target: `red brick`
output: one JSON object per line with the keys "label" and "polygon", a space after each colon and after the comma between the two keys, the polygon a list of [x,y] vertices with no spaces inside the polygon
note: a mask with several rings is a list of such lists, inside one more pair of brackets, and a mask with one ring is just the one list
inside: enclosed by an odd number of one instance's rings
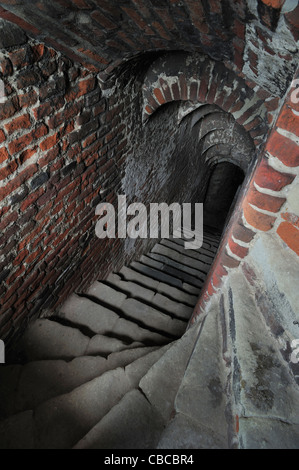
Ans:
{"label": "red brick", "polygon": [[207,34],[209,33],[209,27],[207,21],[206,21],[203,7],[201,3],[195,0],[184,0],[187,5],[189,9],[192,22],[196,28],[197,29],[202,33]]}
{"label": "red brick", "polygon": [[24,265],[21,265],[8,279],[7,277],[6,283],[7,285],[11,285],[14,281],[24,273],[25,269]]}
{"label": "red brick", "polygon": [[261,0],[262,2],[268,6],[269,6],[275,9],[280,9],[283,5],[285,1],[286,0]]}
{"label": "red brick", "polygon": [[5,147],[1,147],[0,150],[0,164],[7,160],[9,156],[9,155]]}
{"label": "red brick", "polygon": [[92,7],[84,0],[72,0],[72,4],[73,2],[78,8],[83,9],[91,9]]}
{"label": "red brick", "polygon": [[260,192],[253,186],[251,186],[247,194],[247,198],[248,202],[257,207],[261,209],[276,213],[280,210],[282,206],[286,201],[286,199],[265,194]]}
{"label": "red brick", "polygon": [[287,166],[291,167],[295,167],[299,166],[299,146],[294,142],[282,135],[275,131],[271,135],[267,143],[266,150],[272,155],[278,158],[283,163]]}
{"label": "red brick", "polygon": [[229,237],[228,244],[230,249],[232,253],[236,255],[240,258],[245,258],[248,254],[248,248],[244,247],[243,247],[230,238]]}
{"label": "red brick", "polygon": [[39,146],[43,152],[49,150],[54,147],[57,143],[59,139],[59,135],[60,134],[56,133],[55,134],[47,138],[39,144]]}
{"label": "red brick", "polygon": [[117,29],[117,25],[110,20],[104,15],[99,11],[97,10],[91,14],[92,19],[93,19],[102,26],[109,31],[115,29]]}
{"label": "red brick", "polygon": [[247,203],[245,202],[243,206],[244,216],[248,224],[257,229],[265,232],[270,230],[272,229],[276,219],[277,218],[257,211],[253,208]]}
{"label": "red brick", "polygon": [[1,128],[0,130],[0,144],[4,142],[6,139],[4,132]]}
{"label": "red brick", "polygon": [[27,114],[24,115],[14,119],[8,123],[4,126],[6,130],[9,134],[11,134],[16,131],[22,129],[27,129],[31,127],[31,125],[30,116]]}
{"label": "red brick", "polygon": [[44,189],[43,188],[39,188],[38,190],[32,193],[30,193],[22,203],[20,207],[21,211],[23,212],[31,205],[44,193]]}
{"label": "red brick", "polygon": [[284,106],[282,110],[276,123],[276,126],[280,128],[284,129],[296,135],[298,134],[299,122],[299,117],[294,114],[289,106]]}
{"label": "red brick", "polygon": [[40,246],[39,248],[29,255],[24,261],[25,264],[29,265],[35,261],[38,258],[42,251],[42,249]]}
{"label": "red brick", "polygon": [[154,90],[154,94],[156,98],[159,103],[159,104],[163,105],[162,104],[166,103],[166,101],[160,89],[159,88],[155,88]]}
{"label": "red brick", "polygon": [[3,120],[11,118],[16,112],[17,112],[18,108],[14,100],[7,100],[5,103],[0,105],[0,120]]}
{"label": "red brick", "polygon": [[0,60],[0,71],[2,72],[3,76],[8,76],[13,74],[13,68],[11,63],[9,59],[5,58],[1,59]]}
{"label": "red brick", "polygon": [[30,52],[29,48],[25,47],[24,47],[10,53],[9,56],[11,61],[13,65],[17,70],[25,67],[29,65],[30,65]]}
{"label": "red brick", "polygon": [[0,232],[1,232],[12,223],[16,221],[18,217],[17,212],[10,212],[5,218],[1,220],[0,225]]}
{"label": "red brick", "polygon": [[140,29],[142,31],[147,35],[154,35],[154,33],[152,30],[146,23],[143,19],[138,13],[137,11],[131,8],[127,7],[121,7],[124,12],[133,20]]}
{"label": "red brick", "polygon": [[9,144],[9,151],[11,155],[13,155],[23,150],[36,140],[37,140],[48,133],[47,127],[43,124],[42,124],[35,129],[29,133],[13,141]]}
{"label": "red brick", "polygon": [[49,119],[48,124],[50,128],[50,129],[54,129],[60,126],[64,123],[68,121],[72,118],[77,116],[82,108],[82,104],[76,103],[72,104],[69,104],[65,109]]}
{"label": "red brick", "polygon": [[295,175],[284,173],[275,170],[269,166],[267,158],[263,157],[263,158],[257,169],[256,174],[254,180],[259,187],[263,188],[268,189],[276,191],[279,191],[289,184],[291,184],[295,177]]}
{"label": "red brick", "polygon": [[254,237],[257,234],[244,226],[242,220],[240,220],[240,221],[234,224],[232,228],[232,232],[235,239],[242,241],[245,243],[249,243]]}
{"label": "red brick", "polygon": [[29,166],[15,177],[15,178],[4,187],[0,188],[0,201],[2,200],[9,194],[13,191],[17,189],[28,179],[37,171],[37,165],[34,164]]}
{"label": "red brick", "polygon": [[227,253],[223,251],[220,257],[220,261],[222,265],[222,266],[230,268],[236,268],[240,265],[240,261],[237,260],[228,255]]}
{"label": "red brick", "polygon": [[[108,60],[92,51],[83,48],[79,48],[78,51],[87,56],[87,57],[100,64],[105,64],[106,66],[109,62]],[[109,46],[109,42],[107,41],[106,42]],[[120,46],[118,46],[117,49],[120,49]]]}
{"label": "red brick", "polygon": [[21,264],[25,257],[29,255],[29,254],[28,250],[25,249],[21,251],[18,255],[13,262],[13,265],[18,266],[20,264]]}
{"label": "red brick", "polygon": [[32,45],[31,47],[33,54],[34,61],[37,62],[42,59],[43,56],[46,51],[45,45],[43,44],[35,44],[37,45]]}
{"label": "red brick", "polygon": [[290,29],[296,41],[298,41],[299,39],[299,4],[294,10],[290,12],[285,14],[285,18],[290,27]]}
{"label": "red brick", "polygon": [[282,213],[281,216],[282,218],[290,223],[294,226],[299,229],[299,218],[296,214],[290,213]]}
{"label": "red brick", "polygon": [[37,149],[37,147],[33,147],[33,148],[25,150],[25,151],[20,154],[19,159],[19,163],[22,164],[28,160],[35,155],[36,155]]}
{"label": "red brick", "polygon": [[9,163],[4,168],[0,169],[0,181],[5,179],[9,176],[14,173],[18,166],[16,162],[14,161],[13,161]]}
{"label": "red brick", "polygon": [[282,222],[279,226],[277,230],[277,232],[281,239],[299,256],[299,230],[290,223],[288,222]]}
{"label": "red brick", "polygon": [[198,89],[198,82],[193,81],[189,87],[189,92],[190,100],[195,101],[197,101]]}

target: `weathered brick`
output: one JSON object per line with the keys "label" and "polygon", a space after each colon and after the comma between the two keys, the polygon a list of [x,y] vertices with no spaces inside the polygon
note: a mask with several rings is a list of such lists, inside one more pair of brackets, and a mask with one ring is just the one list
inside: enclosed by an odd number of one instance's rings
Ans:
{"label": "weathered brick", "polygon": [[35,129],[21,137],[17,139],[12,141],[9,145],[9,151],[11,155],[18,153],[40,138],[48,133],[48,131],[47,127],[43,124],[39,125]]}
{"label": "weathered brick", "polygon": [[11,134],[16,131],[23,129],[27,129],[31,127],[30,115],[26,114],[12,120],[4,126],[6,130],[9,134]]}
{"label": "weathered brick", "polygon": [[246,202],[243,206],[244,216],[249,225],[259,230],[266,232],[272,229],[274,225],[276,218],[258,211],[256,210],[247,203]]}
{"label": "weathered brick", "polygon": [[270,167],[267,158],[263,157],[263,158],[258,168],[255,176],[255,180],[256,184],[262,188],[268,189],[276,191],[279,191],[289,184],[291,184],[295,177],[295,175],[284,173],[277,171]]}
{"label": "weathered brick", "polygon": [[288,222],[282,222],[279,226],[277,230],[277,232],[281,239],[299,256],[299,230],[290,223]]}
{"label": "weathered brick", "polygon": [[266,194],[259,192],[255,187],[251,186],[246,196],[249,203],[261,209],[276,213],[281,209],[282,205],[286,202],[285,198],[276,197]]}
{"label": "weathered brick", "polygon": [[0,150],[0,163],[2,163],[8,159],[9,157],[9,155],[6,148],[5,147],[1,147]]}

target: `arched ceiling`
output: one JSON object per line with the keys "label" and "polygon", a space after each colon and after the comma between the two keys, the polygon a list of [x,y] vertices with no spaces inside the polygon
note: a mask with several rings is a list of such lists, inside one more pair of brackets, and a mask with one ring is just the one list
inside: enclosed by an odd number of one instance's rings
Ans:
{"label": "arched ceiling", "polygon": [[[73,59],[97,71],[104,71],[103,78],[121,63],[143,52],[181,50],[204,53],[216,60],[228,63],[242,72],[245,67],[250,79],[255,70],[248,70],[247,63],[253,53],[262,60],[262,73],[257,69],[257,79],[263,80],[265,87],[272,76],[273,87],[279,95],[279,89],[285,89],[296,62],[298,31],[296,24],[297,11],[292,0],[277,2],[262,0],[138,0],[0,0],[0,18],[10,21],[20,26],[26,33],[64,53]],[[272,60],[272,69],[267,72],[267,59]],[[265,45],[270,49],[269,58],[264,56]],[[248,41],[256,40],[256,44],[248,46]],[[260,31],[262,39],[257,38],[257,31]],[[267,45],[262,43],[263,38],[268,41]],[[275,83],[279,77],[280,84]]]}

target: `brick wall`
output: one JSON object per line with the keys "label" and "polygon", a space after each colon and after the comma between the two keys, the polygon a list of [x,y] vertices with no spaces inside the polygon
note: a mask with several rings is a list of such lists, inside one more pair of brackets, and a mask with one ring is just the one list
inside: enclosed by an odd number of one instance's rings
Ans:
{"label": "brick wall", "polygon": [[[108,101],[102,95],[96,75],[50,48],[33,40],[28,40],[19,30],[15,30],[6,49],[2,49],[0,57],[1,78],[5,85],[6,99],[0,106],[0,199],[1,211],[0,232],[1,256],[0,260],[1,298],[1,335],[4,339],[28,319],[41,313],[41,308],[53,307],[73,290],[88,285],[94,277],[96,271],[107,272],[111,266],[111,257],[106,253],[115,253],[114,262],[120,246],[116,240],[108,245],[94,237],[95,206],[100,199],[99,191],[104,180],[108,186],[111,179],[113,161],[108,158],[112,147],[116,155],[123,145],[120,119],[114,117],[120,110],[111,102],[107,112]],[[105,112],[112,126],[103,125]]]}
{"label": "brick wall", "polygon": [[[165,162],[172,155],[171,146],[182,142],[180,133],[175,134],[165,123],[171,116],[171,101],[199,101],[220,107],[223,111],[231,113],[261,149],[280,108],[282,99],[292,79],[298,60],[298,10],[289,8],[283,2],[231,0],[205,2],[168,0],[164,2],[133,0],[129,2],[98,0],[67,0],[19,2],[1,0],[0,5],[0,78],[5,84],[7,101],[0,106],[0,127],[1,281],[1,335],[5,340],[44,308],[53,308],[72,291],[82,289],[94,279],[97,272],[104,276],[113,268],[117,268],[149,246],[137,241],[133,248],[120,240],[100,241],[94,236],[94,207],[101,200],[116,203],[117,194],[132,187],[128,174],[141,158],[143,149],[151,145],[153,153],[155,138],[163,133],[168,143],[160,148]],[[297,242],[297,212],[284,203],[286,198],[276,186],[269,189],[253,184],[244,203],[244,217],[236,221],[231,238],[222,253],[213,282],[207,284],[207,292],[214,292],[229,268],[237,266],[247,253],[247,245],[258,230],[269,229],[292,250]],[[175,165],[165,165],[163,172],[157,173],[159,158],[150,165],[151,154],[141,162],[147,177],[139,180],[136,189],[145,202],[157,197],[166,198],[163,189],[164,177],[168,175],[165,191],[174,198],[181,167],[179,163],[180,153],[176,152]],[[202,68],[196,69],[190,62],[181,75],[173,72],[164,76],[146,76],[149,65],[165,52],[174,50],[188,51],[190,58],[203,57]],[[274,165],[272,157],[265,153],[256,178],[271,174],[271,181],[277,181],[285,187],[295,184],[294,172],[278,165],[296,166],[296,157],[282,160],[278,132],[271,137],[281,163]],[[290,139],[290,155],[294,155],[296,142]],[[179,197],[186,200],[189,196],[182,186]],[[168,102],[169,110],[159,109]],[[149,115],[151,123],[144,124]],[[132,201],[137,194],[130,193]]]}

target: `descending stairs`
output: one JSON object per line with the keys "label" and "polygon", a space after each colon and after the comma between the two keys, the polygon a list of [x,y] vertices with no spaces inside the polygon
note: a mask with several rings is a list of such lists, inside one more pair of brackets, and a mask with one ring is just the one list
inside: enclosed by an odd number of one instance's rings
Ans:
{"label": "descending stairs", "polygon": [[163,431],[171,418],[175,397],[180,385],[198,334],[198,327],[187,328],[190,317],[218,247],[220,237],[206,230],[202,248],[198,250],[185,250],[183,239],[163,240],[139,260],[111,275],[105,281],[95,282],[84,294],[72,294],[60,309],[47,318],[40,319],[29,325],[20,343],[15,349],[15,356],[20,362],[0,367],[0,449],[52,448],[59,449],[81,448],[125,449],[156,448]]}

